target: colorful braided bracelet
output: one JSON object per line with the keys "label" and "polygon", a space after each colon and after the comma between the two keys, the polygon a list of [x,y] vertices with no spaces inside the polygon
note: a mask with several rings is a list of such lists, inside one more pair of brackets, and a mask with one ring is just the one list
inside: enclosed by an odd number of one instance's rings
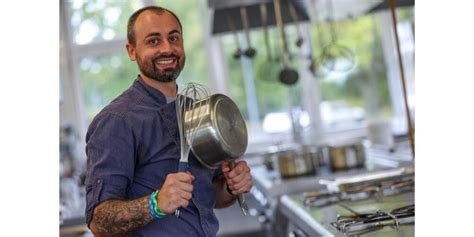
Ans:
{"label": "colorful braided bracelet", "polygon": [[155,218],[159,219],[163,218],[166,214],[167,213],[162,212],[159,207],[157,202],[157,198],[160,190],[159,189],[150,194],[149,203],[149,207],[151,215]]}

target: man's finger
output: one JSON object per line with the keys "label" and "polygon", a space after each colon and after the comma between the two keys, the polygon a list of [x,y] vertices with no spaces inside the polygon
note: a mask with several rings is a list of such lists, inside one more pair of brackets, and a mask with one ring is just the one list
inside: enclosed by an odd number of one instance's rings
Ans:
{"label": "man's finger", "polygon": [[240,175],[248,173],[250,170],[246,164],[243,164],[243,165],[235,167],[232,171],[228,173],[228,178],[234,179]]}
{"label": "man's finger", "polygon": [[192,193],[190,192],[182,191],[180,194],[181,198],[182,198],[186,200],[190,200],[192,197]]}
{"label": "man's finger", "polygon": [[221,167],[223,172],[226,173],[230,171],[231,170],[229,166],[228,162],[223,162],[225,163],[222,163]]}
{"label": "man's finger", "polygon": [[181,172],[180,172],[176,174],[176,180],[183,182],[190,183],[195,180],[195,177],[189,173]]}
{"label": "man's finger", "polygon": [[193,189],[193,185],[188,183],[183,183],[178,187],[182,190],[189,193],[192,193]]}
{"label": "man's finger", "polygon": [[[238,181],[233,183],[232,185],[233,189],[237,189],[236,190],[241,188],[245,186],[252,181],[250,176],[243,176],[242,175],[241,180]],[[232,181],[236,181],[234,180],[236,179],[232,180]]]}

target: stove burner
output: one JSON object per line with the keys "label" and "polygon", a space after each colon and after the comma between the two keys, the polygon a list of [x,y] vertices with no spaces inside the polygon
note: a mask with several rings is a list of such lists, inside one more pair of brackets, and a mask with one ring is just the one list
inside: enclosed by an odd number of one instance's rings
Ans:
{"label": "stove burner", "polygon": [[346,235],[358,235],[379,230],[387,226],[394,227],[398,230],[400,225],[407,225],[414,224],[415,210],[415,205],[413,204],[394,209],[390,212],[386,212],[382,210],[378,210],[373,213],[357,213],[349,209],[352,212],[356,214],[352,215],[347,215],[343,216],[339,215],[336,221],[331,223],[332,226]]}
{"label": "stove burner", "polygon": [[390,196],[408,192],[414,192],[414,176],[410,177],[404,177],[400,179],[385,180],[377,182],[370,181],[372,182],[359,183],[355,185],[347,185],[342,189],[346,191],[334,192],[327,191],[311,192],[305,193],[304,204],[311,207],[321,207],[345,201],[355,201],[368,199],[374,197],[378,200],[385,196]]}

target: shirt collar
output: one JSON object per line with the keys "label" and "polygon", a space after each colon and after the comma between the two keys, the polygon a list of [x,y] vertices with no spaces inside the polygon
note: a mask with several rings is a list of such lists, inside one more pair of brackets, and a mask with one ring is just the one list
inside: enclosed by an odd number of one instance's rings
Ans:
{"label": "shirt collar", "polygon": [[166,104],[167,102],[166,98],[163,93],[159,90],[152,87],[146,84],[143,80],[139,74],[137,77],[137,78],[134,83],[134,86],[144,90],[144,91],[150,95],[153,99],[154,100],[160,104]]}

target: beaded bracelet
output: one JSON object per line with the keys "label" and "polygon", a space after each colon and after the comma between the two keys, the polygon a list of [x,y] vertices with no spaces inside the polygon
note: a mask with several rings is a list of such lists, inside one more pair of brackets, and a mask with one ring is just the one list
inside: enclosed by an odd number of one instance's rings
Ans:
{"label": "beaded bracelet", "polygon": [[151,193],[150,195],[149,202],[149,207],[151,215],[155,218],[159,219],[163,218],[166,214],[160,210],[157,201],[157,197],[160,190],[156,190],[156,191]]}

